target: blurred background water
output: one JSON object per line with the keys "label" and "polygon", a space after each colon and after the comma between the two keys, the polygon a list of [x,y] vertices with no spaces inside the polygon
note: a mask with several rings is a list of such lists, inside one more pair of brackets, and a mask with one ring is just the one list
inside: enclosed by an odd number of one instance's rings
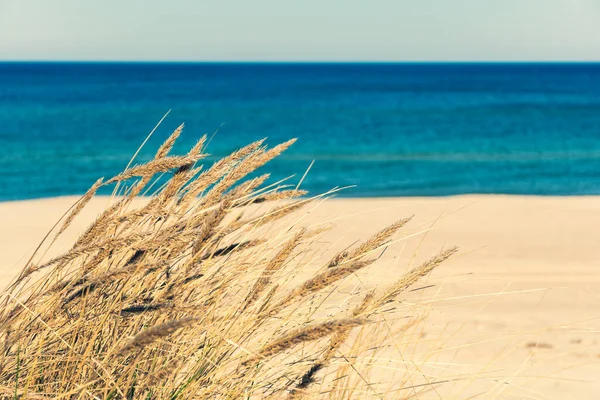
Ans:
{"label": "blurred background water", "polygon": [[379,64],[61,63],[0,63],[0,200],[22,199],[83,193],[99,176],[110,176],[122,170],[151,129],[170,108],[171,113],[139,155],[139,162],[150,159],[159,144],[183,121],[187,125],[174,153],[183,153],[203,134],[219,130],[209,145],[209,162],[263,136],[273,145],[293,137],[300,138],[291,149],[263,170],[273,172],[273,180],[296,173],[295,183],[314,159],[315,163],[302,186],[315,194],[336,186],[357,185],[341,196],[431,196],[470,193],[495,193],[549,195],[600,194],[600,64]]}

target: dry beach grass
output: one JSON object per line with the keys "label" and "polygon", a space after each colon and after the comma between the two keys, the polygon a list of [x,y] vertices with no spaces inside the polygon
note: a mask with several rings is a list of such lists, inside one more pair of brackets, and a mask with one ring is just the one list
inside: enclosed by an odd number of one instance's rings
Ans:
{"label": "dry beach grass", "polygon": [[[55,227],[13,283],[6,289],[0,308],[0,395],[6,398],[161,399],[224,398],[367,398],[410,398],[431,390],[431,384],[416,385],[423,375],[409,364],[391,382],[370,377],[371,362],[386,342],[404,337],[424,318],[418,308],[397,301],[423,277],[457,251],[454,247],[444,249],[381,288],[345,287],[343,281],[370,268],[411,218],[394,221],[362,242],[341,250],[314,272],[309,266],[317,257],[318,243],[327,225],[307,227],[302,224],[302,208],[311,207],[336,192],[304,199],[304,192],[279,182],[266,186],[268,175],[247,177],[288,148],[293,140],[267,150],[262,141],[246,146],[210,166],[201,166],[206,138],[202,138],[185,156],[168,155],[183,127],[179,127],[146,164],[133,166],[113,178],[96,182]],[[100,186],[113,185],[118,195],[66,252],[49,259],[44,257],[45,249],[68,228]],[[157,177],[165,173],[169,179],[154,186]],[[152,196],[137,200],[154,189]]]}

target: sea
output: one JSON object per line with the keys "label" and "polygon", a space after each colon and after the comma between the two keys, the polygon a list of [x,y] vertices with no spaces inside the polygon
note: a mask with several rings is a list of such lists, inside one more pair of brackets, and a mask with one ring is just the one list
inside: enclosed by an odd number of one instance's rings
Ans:
{"label": "sea", "polygon": [[270,146],[292,138],[298,138],[297,144],[259,172],[272,172],[271,183],[286,177],[295,186],[312,164],[300,186],[315,195],[337,187],[346,187],[337,195],[351,197],[406,196],[442,196],[462,194],[600,195],[600,64],[594,63],[126,63],[0,62],[0,201],[82,194],[98,177],[109,177],[121,171],[161,118],[168,113],[133,163],[149,161],[162,141],[182,122],[186,125],[173,154],[183,154],[205,133],[211,138],[205,165],[252,141],[266,137]]}

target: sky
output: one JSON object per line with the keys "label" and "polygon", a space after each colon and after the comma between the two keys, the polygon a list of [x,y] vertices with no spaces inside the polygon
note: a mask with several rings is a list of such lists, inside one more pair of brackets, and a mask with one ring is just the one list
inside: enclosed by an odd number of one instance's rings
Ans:
{"label": "sky", "polygon": [[60,0],[0,0],[0,60],[54,60],[191,61],[600,61],[600,0],[299,0]]}

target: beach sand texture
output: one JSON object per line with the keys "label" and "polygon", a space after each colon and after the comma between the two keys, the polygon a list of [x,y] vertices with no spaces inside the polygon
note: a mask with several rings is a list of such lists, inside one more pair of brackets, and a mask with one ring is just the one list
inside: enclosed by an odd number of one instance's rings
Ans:
{"label": "beach sand texture", "polygon": [[[600,270],[599,245],[600,197],[564,197],[470,196],[408,198],[331,199],[308,209],[303,224],[331,220],[336,228],[324,237],[324,246],[340,250],[395,220],[415,214],[415,218],[397,239],[416,234],[392,245],[383,255],[378,267],[366,277],[368,285],[374,286],[406,271],[414,255],[416,261],[427,258],[444,246],[460,245],[460,254],[437,269],[426,283],[435,286],[413,292],[414,299],[431,308],[422,336],[422,354],[413,354],[414,359],[433,359],[422,356],[437,350],[431,375],[449,377],[467,373],[475,378],[440,384],[438,392],[432,391],[429,398],[466,398],[480,390],[493,390],[478,398],[595,399],[600,391]],[[4,287],[17,273],[48,230],[77,198],[62,197],[49,199],[0,203],[0,287]],[[69,244],[104,207],[109,199],[100,197],[92,200],[64,237],[57,244],[55,252]]]}

